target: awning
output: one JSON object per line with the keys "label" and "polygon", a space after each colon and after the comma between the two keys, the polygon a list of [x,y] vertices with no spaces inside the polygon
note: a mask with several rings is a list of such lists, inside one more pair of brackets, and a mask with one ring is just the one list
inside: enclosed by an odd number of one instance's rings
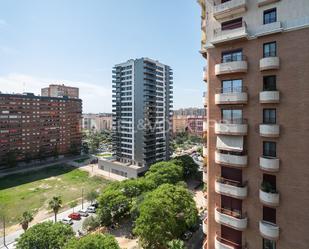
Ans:
{"label": "awning", "polygon": [[216,145],[217,149],[221,150],[234,151],[240,152],[243,151],[243,136],[232,136],[222,135],[218,135],[217,138],[217,143]]}

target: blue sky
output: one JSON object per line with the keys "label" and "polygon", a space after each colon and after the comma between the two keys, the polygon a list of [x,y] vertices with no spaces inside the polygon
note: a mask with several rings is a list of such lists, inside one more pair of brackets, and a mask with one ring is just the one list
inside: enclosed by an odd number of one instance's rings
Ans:
{"label": "blue sky", "polygon": [[79,87],[81,96],[83,100],[84,112],[111,112],[111,73],[113,65],[134,58],[147,57],[155,59],[171,66],[174,71],[174,109],[182,107],[202,107],[202,92],[205,86],[202,80],[202,74],[203,60],[198,51],[200,47],[200,10],[196,0],[51,0],[1,0],[0,5],[0,92],[21,92],[25,91],[39,93],[41,88],[51,83],[62,83]]}

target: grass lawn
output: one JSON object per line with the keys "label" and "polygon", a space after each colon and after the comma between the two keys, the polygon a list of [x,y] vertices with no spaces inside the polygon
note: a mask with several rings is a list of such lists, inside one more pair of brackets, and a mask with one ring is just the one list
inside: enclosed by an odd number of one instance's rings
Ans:
{"label": "grass lawn", "polygon": [[100,177],[89,177],[88,172],[82,171],[70,166],[64,165],[58,165],[35,171],[12,175],[0,178],[0,206],[5,210],[9,225],[13,225],[18,223],[18,219],[24,211],[31,211],[35,214],[40,210],[48,210],[48,201],[54,196],[62,196],[63,206],[67,205],[71,201],[81,198],[82,187],[84,190],[84,196],[90,191],[104,188],[109,181]]}

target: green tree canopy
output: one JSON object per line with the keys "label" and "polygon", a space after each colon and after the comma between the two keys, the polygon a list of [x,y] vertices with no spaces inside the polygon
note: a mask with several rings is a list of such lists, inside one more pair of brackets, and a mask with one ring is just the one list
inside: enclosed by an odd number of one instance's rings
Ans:
{"label": "green tree canopy", "polygon": [[174,158],[171,162],[179,166],[183,169],[183,175],[185,179],[187,179],[191,177],[196,175],[198,171],[198,166],[194,161],[189,155],[181,155],[183,156],[178,156]]}
{"label": "green tree canopy", "polygon": [[16,248],[19,249],[32,249],[36,248],[41,249],[59,249],[63,248],[66,243],[74,236],[74,232],[70,226],[60,223],[54,223],[49,221],[35,225],[30,228],[24,233],[21,236],[18,240]]}
{"label": "green tree canopy", "polygon": [[120,249],[120,248],[117,241],[116,241],[114,237],[108,234],[91,234],[93,235],[88,235],[79,239],[74,239],[70,241],[69,242],[65,247],[64,249]]}
{"label": "green tree canopy", "polygon": [[57,215],[59,211],[62,206],[62,200],[60,196],[55,196],[50,200],[49,205],[50,209],[52,209],[54,213],[54,219],[56,223],[57,220]]}
{"label": "green tree canopy", "polygon": [[183,170],[180,166],[175,164],[171,162],[159,162],[154,164],[153,164],[145,175],[146,180],[153,183],[154,184],[153,188],[166,183],[174,184],[182,180],[183,180]]}
{"label": "green tree canopy", "polygon": [[29,223],[33,220],[33,216],[32,213],[28,212],[30,211],[25,211],[22,215],[22,217],[20,219],[20,225],[21,225],[23,230],[26,231],[28,229]]}
{"label": "green tree canopy", "polygon": [[134,231],[140,238],[143,248],[148,249],[157,249],[166,248],[168,241],[179,238],[186,231],[194,227],[198,219],[198,215],[193,197],[189,191],[181,186],[177,186],[169,184],[164,184],[159,187],[145,196],[144,200],[141,204],[139,210],[140,214],[135,223],[135,227]]}
{"label": "green tree canopy", "polygon": [[91,202],[92,205],[92,202],[96,200],[96,199],[99,195],[97,191],[93,190],[89,192],[88,192],[86,196],[86,199]]}
{"label": "green tree canopy", "polygon": [[173,240],[169,242],[168,243],[168,249],[184,249],[186,248],[183,241],[181,240]]}

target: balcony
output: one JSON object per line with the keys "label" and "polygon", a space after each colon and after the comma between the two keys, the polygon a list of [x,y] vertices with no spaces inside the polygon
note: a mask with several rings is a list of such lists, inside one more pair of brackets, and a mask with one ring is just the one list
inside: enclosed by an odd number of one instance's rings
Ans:
{"label": "balcony", "polygon": [[248,126],[246,120],[242,119],[238,119],[236,120],[222,120],[219,122],[215,123],[215,132],[216,134],[235,135],[247,135]]}
{"label": "balcony", "polygon": [[279,170],[279,166],[280,162],[278,158],[270,157],[260,157],[259,160],[260,169],[264,171],[271,172],[278,172]]}
{"label": "balcony", "polygon": [[206,90],[204,93],[203,91],[203,103],[205,107],[207,107],[208,99],[208,94]]}
{"label": "balcony", "polygon": [[226,43],[231,41],[244,39],[248,39],[248,33],[247,28],[245,22],[243,22],[241,27],[233,29],[222,30],[221,28],[215,29],[214,32],[213,38],[211,42],[214,45],[220,45],[218,44]]}
{"label": "balcony", "polygon": [[270,222],[264,221],[263,220],[259,222],[259,229],[262,236],[264,238],[271,240],[277,240],[279,237],[279,227],[275,224]]}
{"label": "balcony", "polygon": [[208,177],[207,172],[203,171],[203,182],[206,183],[207,183]]}
{"label": "balcony", "polygon": [[207,222],[207,216],[203,221],[203,232],[206,236],[207,234],[207,227],[208,229]]}
{"label": "balcony", "polygon": [[203,70],[203,79],[206,83],[208,79],[208,72],[206,67],[204,67]]}
{"label": "balcony", "polygon": [[279,20],[278,22],[274,22],[266,24],[263,25],[258,28],[255,33],[255,36],[259,37],[268,35],[281,32],[283,31],[282,24]]}
{"label": "balcony", "polygon": [[275,190],[260,189],[259,194],[260,201],[265,205],[272,207],[275,207],[279,205],[279,193]]}
{"label": "balcony", "polygon": [[247,155],[237,155],[229,153],[224,153],[217,151],[215,153],[215,162],[218,164],[224,165],[237,167],[239,168],[243,168],[247,166],[247,164],[248,160]]}
{"label": "balcony", "polygon": [[239,199],[243,199],[247,197],[248,190],[246,184],[241,184],[240,182],[234,181],[220,177],[220,178],[217,179],[215,183],[215,189],[216,193],[228,196]]}
{"label": "balcony", "polygon": [[276,2],[281,1],[279,0],[258,0],[258,5],[259,7],[270,4]]}
{"label": "balcony", "polygon": [[260,131],[260,135],[263,137],[279,137],[280,133],[280,126],[277,124],[260,124],[259,131]]}
{"label": "balcony", "polygon": [[279,103],[280,101],[280,95],[279,91],[261,91],[259,95],[260,103],[264,104],[269,103]]}
{"label": "balcony", "polygon": [[246,104],[248,101],[248,97],[247,92],[245,87],[241,87],[239,88],[235,88],[231,89],[225,88],[221,88],[217,89],[217,93],[215,95],[215,103],[216,105],[225,104]]}
{"label": "balcony", "polygon": [[246,73],[248,69],[248,64],[245,56],[243,56],[237,60],[226,61],[222,61],[220,64],[216,64],[215,67],[215,74],[216,76],[228,74],[239,73]]}
{"label": "balcony", "polygon": [[234,15],[242,13],[246,11],[246,0],[232,0],[230,1],[216,5],[214,7],[213,15],[216,20],[220,19],[233,16]]}
{"label": "balcony", "polygon": [[267,57],[260,59],[260,71],[271,70],[279,69],[280,67],[280,61],[279,57],[273,56],[269,57]]}
{"label": "balcony", "polygon": [[247,217],[241,214],[241,212],[236,212],[229,210],[220,208],[216,208],[215,211],[215,219],[217,223],[230,227],[236,230],[243,231],[247,228]]}
{"label": "balcony", "polygon": [[218,236],[218,234],[215,239],[215,249],[244,249],[244,247],[240,245],[228,240]]}
{"label": "balcony", "polygon": [[203,157],[207,157],[208,153],[207,148],[206,146],[203,146]]}

